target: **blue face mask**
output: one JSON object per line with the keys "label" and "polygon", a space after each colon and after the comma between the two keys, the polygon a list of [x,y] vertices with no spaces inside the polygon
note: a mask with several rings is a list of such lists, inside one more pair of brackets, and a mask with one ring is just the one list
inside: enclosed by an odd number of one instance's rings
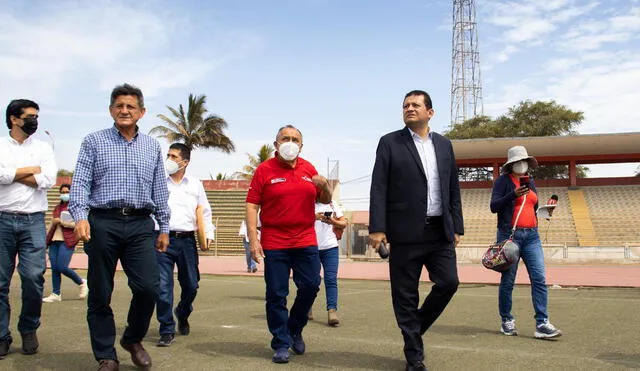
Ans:
{"label": "blue face mask", "polygon": [[60,200],[63,202],[69,202],[69,196],[71,195],[67,194],[60,194]]}

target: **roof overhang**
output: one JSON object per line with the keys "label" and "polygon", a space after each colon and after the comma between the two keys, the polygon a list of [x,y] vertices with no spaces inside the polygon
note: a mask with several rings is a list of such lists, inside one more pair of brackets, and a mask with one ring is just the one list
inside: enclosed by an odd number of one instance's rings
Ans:
{"label": "roof overhang", "polygon": [[454,151],[458,166],[471,165],[489,165],[495,163],[502,165],[506,160],[507,151],[510,147],[518,145],[525,146],[529,154],[535,157],[540,163],[551,164],[565,163],[572,161],[579,163],[605,163],[640,162],[640,132],[633,133],[597,134],[558,136],[536,137],[489,138],[477,139],[452,140]]}

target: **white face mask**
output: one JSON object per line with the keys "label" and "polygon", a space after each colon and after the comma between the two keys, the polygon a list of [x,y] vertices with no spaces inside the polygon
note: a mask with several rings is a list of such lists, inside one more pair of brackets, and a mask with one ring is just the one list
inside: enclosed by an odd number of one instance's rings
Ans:
{"label": "white face mask", "polygon": [[526,161],[519,161],[513,165],[513,172],[519,174],[525,174],[528,170],[528,162]]}
{"label": "white face mask", "polygon": [[68,193],[66,194],[60,194],[60,200],[63,202],[69,202],[70,196]]}
{"label": "white face mask", "polygon": [[165,162],[165,169],[167,173],[167,174],[172,175],[174,174],[181,169],[181,168],[178,163],[170,159],[166,159]]}
{"label": "white face mask", "polygon": [[296,143],[292,142],[288,141],[290,142],[286,142],[279,145],[278,152],[282,158],[286,161],[292,161],[296,159],[300,151],[299,147]]}

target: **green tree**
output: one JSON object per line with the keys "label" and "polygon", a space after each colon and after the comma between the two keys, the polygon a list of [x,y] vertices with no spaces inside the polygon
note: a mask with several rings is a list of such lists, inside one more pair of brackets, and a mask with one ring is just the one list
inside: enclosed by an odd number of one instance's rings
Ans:
{"label": "green tree", "polygon": [[165,124],[156,126],[150,130],[149,134],[164,138],[170,143],[181,142],[192,149],[201,148],[212,148],[227,153],[235,152],[235,147],[233,141],[223,132],[228,126],[226,121],[221,117],[213,114],[207,114],[206,101],[206,95],[199,96],[190,94],[188,98],[188,107],[186,113],[182,104],[180,104],[178,109],[166,106],[171,113],[172,117],[168,117],[162,114],[157,115]]}
{"label": "green tree", "polygon": [[[564,106],[553,101],[546,102],[542,101],[533,102],[528,99],[508,109],[507,113],[494,119],[488,116],[478,116],[465,121],[445,134],[450,139],[500,138],[509,137],[524,137],[573,135],[577,134],[576,128],[580,125],[584,117],[583,112],[573,111]],[[536,179],[568,179],[568,165],[540,165],[535,172]],[[459,171],[462,180],[486,180],[491,179],[491,172],[486,168],[466,168]],[[577,177],[586,177],[589,168],[578,166],[577,171]]]}
{"label": "green tree", "polygon": [[57,176],[60,177],[73,177],[73,171],[68,170],[64,169],[59,169],[57,172]]}
{"label": "green tree", "polygon": [[225,172],[225,174],[219,173],[218,173],[215,178],[215,180],[227,180],[227,176]]}
{"label": "green tree", "polygon": [[247,154],[249,161],[249,163],[243,167],[243,171],[235,173],[234,176],[241,179],[252,180],[256,168],[263,162],[267,160],[273,156],[274,150],[272,146],[268,144],[263,144],[260,148],[255,156],[248,153]]}

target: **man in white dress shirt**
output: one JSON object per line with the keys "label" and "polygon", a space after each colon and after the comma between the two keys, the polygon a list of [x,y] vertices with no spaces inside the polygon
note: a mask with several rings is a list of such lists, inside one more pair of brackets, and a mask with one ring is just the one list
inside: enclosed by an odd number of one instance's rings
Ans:
{"label": "man in white dress shirt", "polygon": [[[160,324],[160,339],[156,345],[166,347],[171,345],[175,339],[176,327],[172,311],[173,307],[173,292],[174,282],[173,278],[174,266],[178,267],[178,280],[181,287],[181,298],[175,309],[175,314],[178,324],[178,330],[181,335],[188,335],[190,331],[188,318],[193,310],[193,303],[197,293],[199,277],[198,260],[198,253],[196,247],[196,237],[197,225],[196,210],[197,206],[202,206],[207,239],[214,239],[214,229],[211,216],[211,208],[201,181],[196,178],[185,175],[185,170],[189,163],[191,150],[185,145],[181,143],[175,143],[170,146],[165,164],[165,168],[168,174],[167,181],[169,192],[169,205],[171,212],[170,223],[170,243],[166,252],[156,252],[160,271],[160,290],[157,302],[157,317]],[[201,250],[206,250],[208,246],[201,246]]]}
{"label": "man in white dress shirt", "polygon": [[0,138],[0,359],[4,358],[9,352],[12,339],[9,328],[10,314],[10,306],[8,296],[17,254],[19,263],[17,268],[22,282],[22,305],[17,328],[22,338],[22,349],[24,354],[36,354],[39,345],[36,332],[40,325],[46,254],[45,233],[45,213],[48,209],[47,190],[55,184],[57,171],[52,148],[46,143],[31,137],[37,130],[39,105],[31,100],[19,99],[10,102],[6,110],[6,122],[10,132],[9,136]]}

